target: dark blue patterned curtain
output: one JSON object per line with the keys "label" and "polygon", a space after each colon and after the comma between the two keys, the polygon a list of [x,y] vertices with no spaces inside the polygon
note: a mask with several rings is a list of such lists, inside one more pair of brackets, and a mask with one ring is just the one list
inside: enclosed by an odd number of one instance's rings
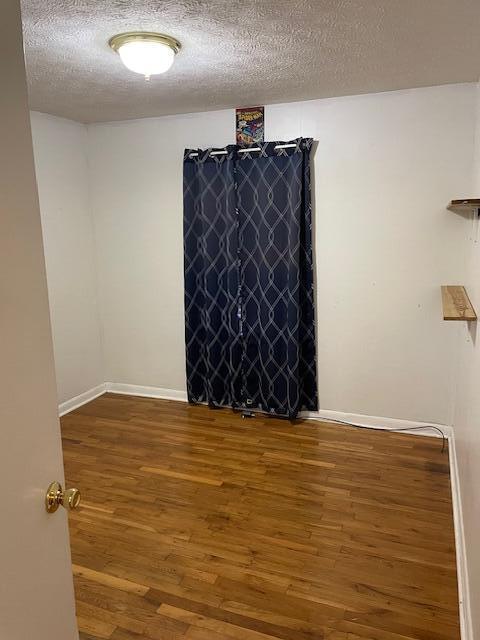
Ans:
{"label": "dark blue patterned curtain", "polygon": [[310,178],[311,139],[298,139],[291,143],[274,142],[255,145],[256,151],[245,151],[233,145],[221,150],[186,150],[184,160],[184,222],[187,391],[190,402],[207,402],[211,405],[256,408],[276,415],[294,418],[301,409],[317,410],[317,394],[315,349]]}

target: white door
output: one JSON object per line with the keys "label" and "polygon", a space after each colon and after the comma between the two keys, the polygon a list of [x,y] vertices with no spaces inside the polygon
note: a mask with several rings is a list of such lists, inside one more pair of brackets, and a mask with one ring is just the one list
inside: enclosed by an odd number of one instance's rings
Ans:
{"label": "white door", "polygon": [[63,468],[43,251],[25,80],[19,0],[1,0],[0,17],[0,344],[0,640],[74,640],[78,638],[75,621],[73,588],[66,512],[62,507],[54,514],[48,515],[45,508],[45,492],[50,482],[56,480],[63,482]]}

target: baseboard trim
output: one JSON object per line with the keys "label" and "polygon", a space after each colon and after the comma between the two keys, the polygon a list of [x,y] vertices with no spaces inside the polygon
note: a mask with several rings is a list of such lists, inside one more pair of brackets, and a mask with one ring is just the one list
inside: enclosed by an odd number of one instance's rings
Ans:
{"label": "baseboard trim", "polygon": [[[301,412],[300,417],[305,419],[337,423],[342,422],[365,428],[376,429],[401,429],[402,433],[433,437],[441,437],[437,431],[428,428],[428,424],[441,430],[449,440],[449,459],[455,538],[461,636],[462,640],[473,640],[473,634],[468,583],[468,570],[466,560],[465,543],[458,466],[456,454],[454,432],[451,426],[434,423],[429,423],[327,410],[321,410],[317,412]],[[107,392],[111,393],[186,402],[188,397],[185,391],[163,388],[120,383],[106,382],[83,393],[59,405],[59,414],[62,416],[103,394]]]}
{"label": "baseboard trim", "polygon": [[[344,422],[360,427],[379,429],[400,429],[405,433],[424,436],[441,437],[437,430],[428,428],[429,425],[439,428],[448,438],[451,433],[451,427],[447,425],[412,421],[400,419],[342,412],[330,410],[321,410],[317,412],[300,412],[299,418],[336,422]],[[173,389],[112,382],[105,382],[103,392],[186,402],[188,400],[186,391]]]}
{"label": "baseboard trim", "polygon": [[187,400],[187,395],[186,391],[155,387],[120,383],[107,382],[105,385],[107,392],[112,393],[137,396],[179,401],[186,402]]}
{"label": "baseboard trim", "polygon": [[[345,422],[361,427],[381,429],[387,428],[394,429],[402,429],[406,433],[426,436],[441,437],[439,433],[433,429],[429,429],[428,425],[438,428],[448,437],[452,431],[450,426],[441,424],[420,422],[391,418],[348,413],[329,410],[321,410],[317,412],[301,412],[299,417],[306,419],[313,419],[322,421]],[[112,393],[187,402],[187,391],[172,389],[111,382],[105,382],[105,391]]]}
{"label": "baseboard trim", "polygon": [[469,590],[468,568],[467,564],[466,551],[462,504],[460,486],[458,463],[456,452],[454,429],[452,429],[449,439],[449,455],[450,477],[455,538],[458,590],[459,606],[460,628],[462,640],[473,640],[473,629],[471,613],[471,604]]}
{"label": "baseboard trim", "polygon": [[106,384],[103,383],[86,391],[58,405],[59,415],[61,417],[98,397],[106,392]]}

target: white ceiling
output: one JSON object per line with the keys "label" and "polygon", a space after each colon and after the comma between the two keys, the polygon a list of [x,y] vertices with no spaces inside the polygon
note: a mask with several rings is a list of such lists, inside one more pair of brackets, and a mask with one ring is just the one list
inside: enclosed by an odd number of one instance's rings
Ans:
{"label": "white ceiling", "polygon": [[[477,80],[480,74],[480,0],[22,0],[27,66],[32,109],[86,122],[107,121],[335,96]],[[106,43],[112,34],[132,30],[147,30],[167,33],[179,39],[183,46],[171,70],[147,83],[142,77],[127,70]]]}

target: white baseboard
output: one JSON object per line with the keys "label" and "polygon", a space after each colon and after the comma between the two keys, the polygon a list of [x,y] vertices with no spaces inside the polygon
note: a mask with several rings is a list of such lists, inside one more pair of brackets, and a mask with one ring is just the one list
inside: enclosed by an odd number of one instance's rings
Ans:
{"label": "white baseboard", "polygon": [[[407,434],[435,437],[442,437],[436,430],[427,428],[429,424],[443,431],[449,442],[449,457],[455,537],[458,583],[461,635],[462,640],[473,640],[473,635],[468,582],[468,571],[466,561],[464,531],[458,469],[455,446],[454,431],[451,426],[432,423],[419,422],[399,419],[348,413],[329,410],[321,410],[317,412],[302,412],[299,417],[307,419],[335,422],[344,422],[361,427],[377,429],[400,429]],[[59,405],[59,412],[61,416],[90,401],[106,392],[144,397],[172,400],[186,402],[188,397],[185,391],[163,388],[120,383],[106,382],[70,400]]]}
{"label": "white baseboard", "polygon": [[186,391],[155,387],[120,383],[107,382],[105,383],[106,391],[112,393],[138,396],[187,402],[187,395]]}
{"label": "white baseboard", "polygon": [[89,402],[101,395],[105,393],[107,384],[103,383],[90,389],[75,397],[60,404],[58,408],[60,417]]}
{"label": "white baseboard", "polygon": [[[306,419],[312,419],[337,422],[346,422],[357,426],[380,429],[384,428],[401,429],[411,434],[437,437],[441,437],[440,433],[433,429],[429,429],[428,424],[438,428],[448,437],[451,430],[450,426],[433,423],[418,422],[400,419],[388,418],[358,414],[353,414],[328,410],[321,410],[317,412],[301,412],[299,417]],[[142,386],[130,384],[106,382],[106,392],[121,394],[186,402],[188,397],[186,391],[148,386]]]}
{"label": "white baseboard", "polygon": [[[393,429],[400,429],[404,432],[414,435],[441,437],[440,433],[434,429],[428,428],[428,424],[442,431],[446,437],[450,436],[451,430],[450,426],[434,423],[419,422],[393,418],[348,413],[330,410],[321,410],[317,412],[303,412],[299,413],[299,418],[338,422],[344,422],[361,427],[380,429],[388,428]],[[75,402],[91,392],[95,391],[94,389],[63,404],[66,405],[75,405],[65,411],[67,412],[103,393],[107,392],[119,394],[187,402],[187,393],[183,390],[110,382],[106,382],[103,386],[103,391],[77,404]]]}
{"label": "white baseboard", "polygon": [[454,430],[453,428],[449,438],[449,453],[450,475],[455,538],[457,573],[459,605],[461,640],[473,640],[473,629],[471,613],[471,604],[469,590],[468,568],[467,564],[462,505],[459,476],[458,463],[456,453]]}

